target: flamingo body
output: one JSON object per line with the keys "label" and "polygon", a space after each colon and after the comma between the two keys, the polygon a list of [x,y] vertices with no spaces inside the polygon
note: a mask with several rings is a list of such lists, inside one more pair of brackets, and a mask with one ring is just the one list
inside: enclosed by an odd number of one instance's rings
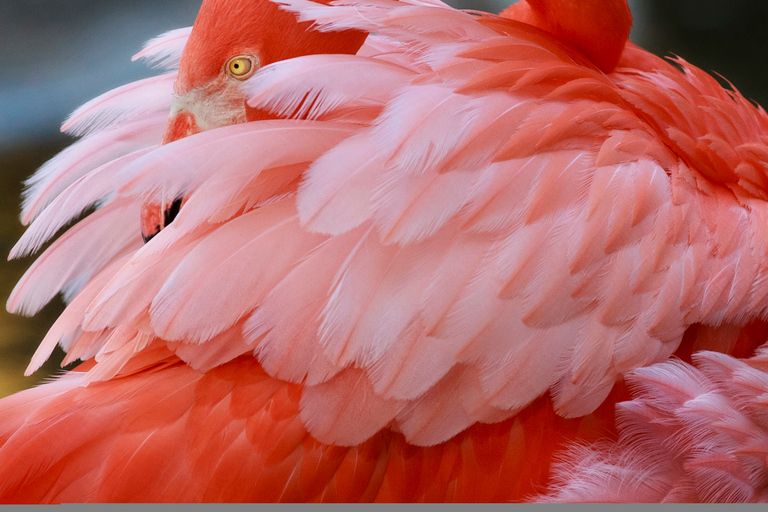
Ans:
{"label": "flamingo body", "polygon": [[[65,362],[85,361],[75,372],[0,401],[0,498],[5,501],[463,501],[548,500],[760,500],[766,483],[765,354],[754,350],[766,341],[768,115],[680,58],[674,66],[626,42],[631,20],[625,1],[606,2],[530,1],[499,16],[466,14],[433,1],[352,0],[333,5],[302,0],[267,2],[206,0],[193,30],[174,31],[149,43],[141,56],[164,64],[171,72],[112,91],[77,110],[64,127],[85,137],[37,172],[26,194],[23,219],[32,223],[12,255],[31,253],[92,204],[98,207],[53,243],[16,287],[8,309],[31,314],[62,290],[70,301],[29,365],[36,370],[58,343],[68,352]],[[707,392],[730,423],[706,432],[703,419],[714,410],[691,405]],[[711,440],[679,443],[672,462],[656,463],[670,439]],[[625,376],[638,397],[614,409],[628,395]],[[677,386],[685,389],[666,403],[662,394]],[[700,468],[719,460],[718,474]],[[669,429],[649,428],[660,417]]]}
{"label": "flamingo body", "polygon": [[[517,417],[492,425],[477,424],[439,446],[419,447],[407,443],[402,435],[385,429],[353,448],[320,443],[308,433],[299,415],[301,386],[270,378],[250,356],[243,356],[202,374],[178,362],[159,365],[149,370],[83,388],[81,371],[75,371],[51,385],[29,390],[6,399],[1,422],[14,432],[4,443],[0,456],[13,467],[29,467],[28,472],[6,471],[0,488],[5,502],[249,502],[450,501],[457,502],[518,500],[535,492],[546,481],[553,448],[567,439],[596,440],[594,431],[613,428],[613,406],[585,418],[567,420],[557,416],[543,398]],[[29,464],[45,453],[43,465]],[[93,412],[83,419],[81,406]]]}

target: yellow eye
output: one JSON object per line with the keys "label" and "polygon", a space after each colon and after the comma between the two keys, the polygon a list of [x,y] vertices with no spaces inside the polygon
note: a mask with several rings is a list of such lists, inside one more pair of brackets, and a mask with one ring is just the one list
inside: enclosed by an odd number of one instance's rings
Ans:
{"label": "yellow eye", "polygon": [[234,78],[240,80],[244,80],[252,76],[259,66],[258,60],[255,56],[249,55],[239,55],[229,59],[225,66],[227,73]]}

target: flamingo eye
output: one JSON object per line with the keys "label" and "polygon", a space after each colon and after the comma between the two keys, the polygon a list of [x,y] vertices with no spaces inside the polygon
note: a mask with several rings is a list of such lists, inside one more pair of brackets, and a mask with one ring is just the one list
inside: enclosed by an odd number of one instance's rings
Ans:
{"label": "flamingo eye", "polygon": [[232,77],[238,80],[244,80],[250,77],[259,67],[259,63],[258,58],[252,55],[240,55],[232,57],[228,60],[225,66],[226,72]]}

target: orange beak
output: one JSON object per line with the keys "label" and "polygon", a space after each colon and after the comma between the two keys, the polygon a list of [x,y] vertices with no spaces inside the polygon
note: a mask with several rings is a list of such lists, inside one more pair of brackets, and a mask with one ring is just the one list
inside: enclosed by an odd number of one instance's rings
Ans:
{"label": "orange beak", "polygon": [[161,144],[167,144],[194,134],[201,132],[194,115],[183,110],[172,113],[168,120]]}
{"label": "orange beak", "polygon": [[[182,198],[173,198],[167,202],[164,197],[161,202],[146,202],[142,204],[140,225],[143,239],[146,243],[172,222],[179,212],[184,201]],[[202,131],[199,127],[193,114],[183,110],[172,111],[166,126],[162,141],[163,145],[170,143]]]}

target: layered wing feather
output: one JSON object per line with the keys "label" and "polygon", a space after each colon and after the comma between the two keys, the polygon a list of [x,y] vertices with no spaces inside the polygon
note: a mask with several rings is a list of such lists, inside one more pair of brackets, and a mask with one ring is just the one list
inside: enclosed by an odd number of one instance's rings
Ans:
{"label": "layered wing feather", "polygon": [[[354,445],[386,428],[398,428],[410,443],[426,446],[444,442],[478,422],[497,422],[513,416],[549,392],[558,415],[575,418],[595,411],[624,373],[669,358],[691,325],[751,321],[766,310],[765,205],[743,184],[724,187],[699,165],[706,156],[712,167],[742,158],[741,170],[764,169],[768,153],[762,150],[765,114],[731,95],[717,97],[705,79],[631,53],[617,73],[607,76],[543,32],[511,20],[475,16],[433,4],[380,1],[342,2],[334,7],[298,0],[282,3],[327,30],[353,28],[377,33],[359,56],[313,56],[266,66],[243,88],[253,105],[291,119],[242,124],[201,133],[156,149],[143,149],[90,170],[60,167],[39,180],[56,184],[31,191],[30,202],[46,204],[18,250],[34,249],[91,204],[105,209],[163,198],[189,197],[175,222],[134,253],[113,242],[112,255],[98,257],[104,269],[85,285],[47,338],[35,363],[59,341],[78,357],[95,357],[103,369],[87,382],[116,376],[144,351],[165,346],[195,368],[206,368],[251,353],[271,376],[304,386],[299,418],[319,442]],[[700,133],[684,124],[685,114],[703,106],[691,90],[712,94],[706,112],[729,126]],[[33,309],[56,292],[35,293],[30,278],[16,290],[12,303]],[[643,92],[666,85],[690,92],[670,98]],[[349,78],[362,71],[370,74],[358,89]],[[92,230],[95,242],[109,246],[108,234]],[[118,117],[119,123],[91,137],[121,129],[129,122]],[[63,273],[80,284],[76,265]],[[55,246],[46,259],[68,253]],[[724,142],[742,148],[733,156]]]}
{"label": "layered wing feather", "polygon": [[[680,183],[695,162],[671,154],[646,116],[627,102],[608,77],[587,66],[539,32],[511,21],[491,23],[447,8],[394,2],[358,3],[334,7],[292,2],[289,7],[314,18],[326,29],[357,28],[379,34],[362,56],[312,56],[267,66],[245,88],[255,106],[295,120],[240,125],[199,134],[139,156],[105,165],[64,190],[27,233],[32,248],[89,205],[187,195],[189,200],[176,221],[131,258],[68,330],[82,354],[112,354],[119,340],[135,340],[135,335],[108,337],[109,331],[139,323],[142,331],[181,347],[210,343],[244,319],[245,343],[228,344],[227,357],[251,351],[276,375],[298,383],[311,375],[301,416],[317,438],[343,444],[358,443],[360,436],[344,437],[357,417],[378,418],[367,432],[371,434],[395,421],[411,443],[441,443],[477,421],[493,421],[513,415],[549,390],[560,414],[579,417],[597,408],[623,373],[665,359],[674,352],[689,324],[743,316],[761,268],[746,246],[748,215],[717,191],[706,198]],[[378,397],[359,410],[329,407],[347,400],[349,371]],[[457,404],[438,422],[430,413],[449,403]],[[370,78],[359,88],[347,79],[362,70]],[[43,302],[24,295],[23,284],[14,303]],[[307,270],[322,278],[307,287]],[[193,349],[184,349],[185,359],[196,365]],[[393,60],[394,48],[405,56]]]}

